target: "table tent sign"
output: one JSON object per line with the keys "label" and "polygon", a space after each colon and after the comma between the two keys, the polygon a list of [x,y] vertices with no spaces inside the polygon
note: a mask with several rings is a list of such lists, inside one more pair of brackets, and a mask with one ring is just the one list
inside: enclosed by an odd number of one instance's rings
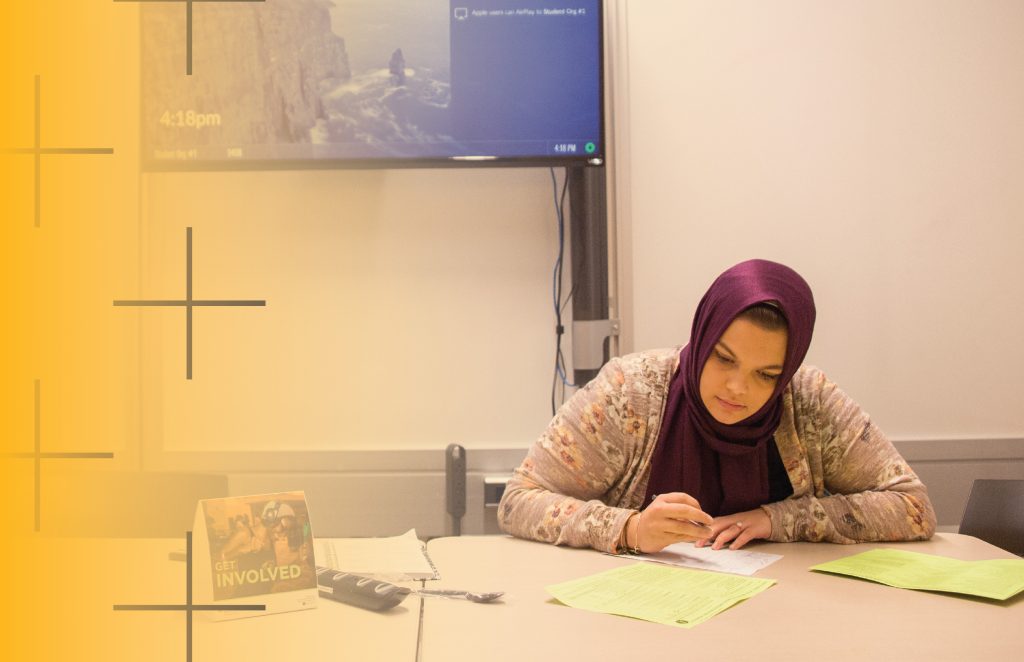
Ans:
{"label": "table tent sign", "polygon": [[314,608],[317,604],[317,578],[315,567],[313,538],[306,499],[303,491],[201,500],[196,509],[193,540],[193,584],[197,600],[207,604],[266,604],[266,611],[237,611],[209,612],[218,620]]}

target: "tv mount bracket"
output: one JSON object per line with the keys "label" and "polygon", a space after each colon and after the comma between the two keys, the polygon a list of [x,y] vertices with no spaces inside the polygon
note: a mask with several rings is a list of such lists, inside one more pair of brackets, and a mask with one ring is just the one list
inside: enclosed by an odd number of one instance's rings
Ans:
{"label": "tv mount bracket", "polygon": [[595,370],[601,368],[605,361],[604,344],[605,340],[610,337],[618,337],[620,333],[620,319],[602,319],[599,320],[573,321],[572,330],[573,336],[572,340],[573,348],[572,353],[574,370]]}

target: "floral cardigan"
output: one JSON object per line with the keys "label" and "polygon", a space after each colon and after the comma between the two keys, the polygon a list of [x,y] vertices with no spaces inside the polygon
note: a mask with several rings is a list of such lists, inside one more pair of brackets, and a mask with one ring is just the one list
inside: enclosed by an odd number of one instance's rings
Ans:
{"label": "floral cardigan", "polygon": [[[670,380],[678,366],[679,347],[639,353],[611,360],[598,375],[562,407],[515,472],[498,507],[498,519],[503,530],[515,536],[615,553],[625,521],[641,507],[650,473],[651,456],[660,431]],[[838,543],[927,539],[935,532],[935,515],[925,486],[867,414],[817,368],[802,365],[783,393],[783,414],[774,438],[794,491],[790,498],[761,506],[772,521],[771,541],[822,541]]]}

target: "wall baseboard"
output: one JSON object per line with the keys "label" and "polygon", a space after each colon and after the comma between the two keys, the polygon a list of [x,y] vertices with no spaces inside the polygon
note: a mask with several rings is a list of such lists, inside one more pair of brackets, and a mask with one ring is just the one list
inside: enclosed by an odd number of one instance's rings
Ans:
{"label": "wall baseboard", "polygon": [[[299,489],[306,490],[316,527],[315,534],[321,536],[369,536],[394,535],[415,527],[420,537],[429,538],[450,534],[451,529],[445,510],[444,454],[440,448],[437,452],[401,451],[360,452],[332,466],[349,466],[354,470],[330,472],[291,471],[228,473],[230,494],[247,494]],[[955,528],[959,524],[973,480],[980,478],[1024,478],[1024,439],[909,440],[893,442],[928,487],[940,526]],[[494,508],[484,506],[484,477],[510,474],[526,454],[526,449],[469,449],[467,453],[467,512],[462,524],[463,534],[498,533]],[[300,458],[294,461],[300,465],[306,463]],[[401,470],[403,463],[410,469]]]}

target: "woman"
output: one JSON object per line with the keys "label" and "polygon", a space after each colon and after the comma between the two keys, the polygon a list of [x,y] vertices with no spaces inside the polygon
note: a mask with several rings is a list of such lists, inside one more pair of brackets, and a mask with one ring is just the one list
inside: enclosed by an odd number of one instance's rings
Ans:
{"label": "woman", "polygon": [[510,481],[497,512],[502,529],[515,536],[612,552],[655,552],[679,541],[737,549],[752,540],[854,542],[929,539],[934,532],[935,516],[924,485],[866,414],[816,368],[801,365],[810,343],[815,317],[814,299],[806,282],[789,267],[764,260],[753,260],[731,267],[714,282],[697,307],[689,343],[684,348],[643,352],[615,359],[562,407]]}

